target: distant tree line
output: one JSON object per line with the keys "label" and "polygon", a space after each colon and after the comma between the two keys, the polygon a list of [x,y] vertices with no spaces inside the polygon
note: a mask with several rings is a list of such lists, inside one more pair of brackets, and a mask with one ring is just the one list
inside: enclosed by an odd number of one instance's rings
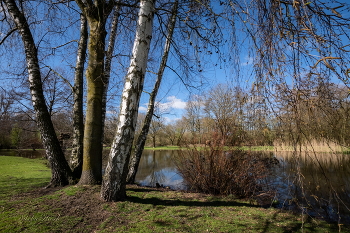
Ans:
{"label": "distant tree line", "polygon": [[[302,90],[292,89],[285,85],[277,86],[279,97],[275,99],[273,105],[268,105],[265,99],[256,95],[254,89],[245,90],[225,84],[221,84],[200,95],[192,95],[187,103],[184,115],[179,119],[168,122],[163,114],[153,116],[145,145],[149,147],[155,147],[172,145],[181,146],[192,144],[204,146],[206,141],[210,140],[219,144],[229,146],[273,146],[275,141],[281,141],[291,144],[295,142],[301,143],[307,140],[328,140],[343,146],[349,146],[350,142],[347,136],[350,132],[350,121],[349,117],[350,107],[349,93],[346,87],[332,83],[323,83],[319,84],[311,83],[305,78]],[[18,114],[12,99],[3,94],[1,98],[1,130],[0,141],[2,149],[16,149],[31,148],[33,144],[41,144],[40,135],[33,118],[22,109]],[[72,135],[73,124],[72,115],[69,111],[62,111],[52,116],[53,121],[58,137],[63,133]],[[117,113],[106,115],[103,146],[111,146],[117,121]],[[145,114],[139,113],[136,131],[136,139],[141,132]],[[72,145],[72,138],[66,139],[65,144],[69,149]]]}

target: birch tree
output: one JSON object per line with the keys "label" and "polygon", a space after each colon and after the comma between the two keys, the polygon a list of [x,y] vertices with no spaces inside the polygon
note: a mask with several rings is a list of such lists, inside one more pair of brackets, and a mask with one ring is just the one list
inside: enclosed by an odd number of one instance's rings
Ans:
{"label": "birch tree", "polygon": [[30,87],[31,98],[35,113],[37,125],[40,131],[44,147],[46,151],[46,155],[50,165],[52,174],[49,186],[63,186],[72,183],[72,173],[68,164],[65,158],[57,137],[55,132],[45,100],[43,92],[40,69],[38,57],[38,51],[25,15],[18,7],[15,0],[4,0],[8,12],[11,16],[17,28],[22,40],[24,47],[28,73],[28,79]]}
{"label": "birch tree", "polygon": [[83,159],[83,146],[84,128],[83,97],[84,70],[84,66],[86,58],[87,43],[88,37],[87,21],[84,15],[81,15],[80,20],[81,21],[80,28],[80,39],[78,44],[78,48],[76,65],[74,82],[73,93],[74,97],[73,110],[73,140],[72,151],[70,161],[70,165],[72,170],[75,177],[80,177],[81,175]]}
{"label": "birch tree", "polygon": [[120,110],[116,132],[109,156],[107,165],[103,179],[101,191],[101,197],[106,201],[114,201],[123,200],[126,196],[126,179],[129,160],[136,126],[140,97],[142,92],[148,57],[152,35],[153,20],[154,16],[155,4],[155,0],[140,0],[140,9],[138,17],[137,28],[129,69],[125,79],[124,87],[121,99]]}
{"label": "birch tree", "polygon": [[120,5],[117,5],[114,10],[114,11],[111,28],[107,51],[106,50],[106,55],[104,73],[104,84],[105,84],[102,102],[102,121],[103,125],[102,128],[103,132],[102,135],[104,135],[104,129],[106,114],[107,97],[110,78],[111,69],[112,63],[113,53],[115,45],[116,38],[120,12],[121,8]]}
{"label": "birch tree", "polygon": [[171,43],[176,22],[177,13],[178,9],[178,1],[175,1],[172,10],[170,19],[168,25],[168,32],[166,38],[163,55],[162,58],[157,76],[157,79],[155,83],[149,99],[148,107],[141,133],[137,139],[134,155],[132,157],[129,166],[129,170],[127,178],[127,183],[134,183],[142,153],[144,149],[145,144],[151,123],[154,112],[155,105],[155,101],[162,79],[167,62],[169,54]]}

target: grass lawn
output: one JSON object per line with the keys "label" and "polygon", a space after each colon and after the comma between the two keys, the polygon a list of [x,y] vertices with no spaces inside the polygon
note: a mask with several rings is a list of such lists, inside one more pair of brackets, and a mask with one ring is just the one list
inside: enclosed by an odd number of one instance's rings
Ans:
{"label": "grass lawn", "polygon": [[[0,232],[136,232],[339,232],[338,224],[333,224],[306,216],[297,215],[274,208],[262,208],[254,204],[230,197],[220,197],[201,194],[142,187],[131,185],[127,187],[128,199],[123,202],[105,203],[99,197],[100,186],[69,186],[62,188],[42,189],[50,181],[50,172],[42,159],[29,159],[18,157],[0,156]],[[342,226],[341,232],[350,232],[349,228]]]}

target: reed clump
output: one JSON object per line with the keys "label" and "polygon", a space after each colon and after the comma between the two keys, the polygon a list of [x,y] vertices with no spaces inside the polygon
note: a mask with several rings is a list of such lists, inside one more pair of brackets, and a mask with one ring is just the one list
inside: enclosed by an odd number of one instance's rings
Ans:
{"label": "reed clump", "polygon": [[273,161],[271,161],[261,154],[257,153],[251,153],[247,151],[237,150],[225,150],[221,147],[212,146],[204,148],[190,148],[180,151],[176,162],[177,168],[184,180],[186,186],[192,191],[217,195],[233,195],[240,198],[252,198],[270,191],[265,179],[269,173],[269,167]]}
{"label": "reed clump", "polygon": [[304,142],[300,143],[296,143],[292,142],[289,143],[276,140],[274,143],[274,147],[276,152],[291,151],[313,152],[320,152],[339,153],[343,153],[349,151],[349,147],[343,146],[338,143],[326,140],[317,140],[313,139],[315,140],[308,140]]}

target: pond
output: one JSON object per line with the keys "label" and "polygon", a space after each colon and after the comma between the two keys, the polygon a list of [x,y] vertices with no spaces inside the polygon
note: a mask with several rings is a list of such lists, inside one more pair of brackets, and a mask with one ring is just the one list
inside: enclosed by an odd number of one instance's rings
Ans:
{"label": "pond", "polygon": [[[270,152],[265,155],[271,157],[275,157],[280,161],[279,164],[273,167],[267,181],[277,190],[275,200],[279,202],[278,206],[289,209],[303,211],[313,216],[321,215],[335,221],[339,221],[339,216],[342,218],[340,222],[350,222],[350,155],[345,154],[317,153],[309,153],[277,152],[279,153]],[[141,160],[139,170],[136,179],[141,185],[153,186],[157,183],[175,189],[183,189],[187,188],[182,184],[182,178],[178,173],[174,161],[177,151],[145,151]]]}
{"label": "pond", "polygon": [[278,193],[278,200],[291,208],[301,209],[305,212],[315,216],[320,214],[329,218],[335,221],[346,222],[350,223],[350,155],[345,154],[319,153],[308,153],[278,152],[275,156],[281,161],[279,166],[275,167],[270,178],[273,181]]}
{"label": "pond", "polygon": [[[271,157],[275,157],[281,162],[273,167],[267,181],[277,190],[275,199],[278,203],[279,207],[290,209],[301,210],[314,216],[321,215],[336,221],[341,217],[340,222],[350,222],[350,155],[342,154],[318,153],[301,153],[283,152],[274,153],[270,152],[265,155]],[[173,150],[165,151],[160,151],[144,150],[136,178],[136,182],[145,186],[154,186],[158,183],[165,187],[169,187],[172,189],[186,189],[182,182],[182,177],[178,174],[174,160],[178,152]],[[28,150],[24,151],[0,150],[0,155],[21,156],[31,158],[43,157],[44,150],[34,151]],[[107,158],[108,152],[107,149],[104,153],[104,158]]]}
{"label": "pond", "polygon": [[173,150],[165,151],[155,151],[147,150],[143,152],[138,170],[135,181],[141,185],[148,186],[156,186],[156,182],[157,183],[165,187],[168,187],[172,189],[187,189],[183,184],[183,178],[178,174],[176,166],[174,162],[174,158],[178,152]]}

